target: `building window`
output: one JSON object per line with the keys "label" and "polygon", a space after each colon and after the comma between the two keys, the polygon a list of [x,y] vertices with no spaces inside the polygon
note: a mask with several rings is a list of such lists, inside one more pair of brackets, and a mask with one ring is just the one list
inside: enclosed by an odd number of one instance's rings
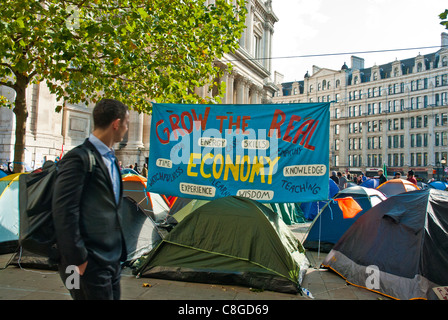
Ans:
{"label": "building window", "polygon": [[260,58],[261,56],[261,37],[260,37],[256,35],[254,37],[254,52],[255,58]]}
{"label": "building window", "polygon": [[444,67],[448,66],[448,60],[447,56],[444,56],[442,59],[442,67]]}
{"label": "building window", "polygon": [[441,105],[446,105],[447,103],[447,93],[445,92],[443,93],[441,93]]}
{"label": "building window", "polygon": [[422,116],[417,116],[416,119],[416,128],[421,128],[422,126]]}
{"label": "building window", "polygon": [[422,69],[422,64],[420,61],[417,65],[417,72],[421,72],[423,68]]}
{"label": "building window", "polygon": [[340,129],[340,125],[338,124],[334,126],[334,134],[339,134]]}
{"label": "building window", "polygon": [[422,147],[423,143],[422,135],[421,134],[417,134],[416,133],[415,138],[416,147]]}
{"label": "building window", "polygon": [[335,139],[334,142],[334,148],[336,151],[339,150],[339,139]]}

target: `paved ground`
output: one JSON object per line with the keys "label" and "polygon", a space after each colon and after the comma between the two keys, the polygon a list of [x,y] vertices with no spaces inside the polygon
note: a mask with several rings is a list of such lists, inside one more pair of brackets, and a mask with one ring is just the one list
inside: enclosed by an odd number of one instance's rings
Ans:
{"label": "paved ground", "polygon": [[[135,278],[129,269],[124,269],[121,282],[122,292],[122,300],[252,300],[311,300],[310,298],[297,294],[286,294],[268,291],[259,292],[245,287],[211,284],[193,283],[147,278]],[[21,268],[10,264],[8,267],[0,271],[0,300],[71,300],[57,273],[53,271],[29,269]],[[304,278],[302,286],[310,291],[316,300],[388,300],[387,298],[364,289],[349,285],[339,276],[331,271],[318,268],[327,254],[310,251],[306,254],[311,264]],[[290,227],[300,239],[307,225],[296,225]],[[5,266],[12,255],[0,255],[0,267]]]}

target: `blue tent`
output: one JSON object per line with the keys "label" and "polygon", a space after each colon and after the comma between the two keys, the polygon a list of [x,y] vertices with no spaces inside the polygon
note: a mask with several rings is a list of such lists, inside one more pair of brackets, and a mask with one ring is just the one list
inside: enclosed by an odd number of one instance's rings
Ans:
{"label": "blue tent", "polygon": [[[317,215],[319,211],[327,202],[325,201],[318,201],[316,202],[312,202],[300,203],[300,209],[301,209],[306,220],[313,220]],[[329,179],[329,195],[328,199],[332,198],[339,192],[339,188],[337,184],[331,179]]]}
{"label": "blue tent", "polygon": [[138,175],[138,173],[134,170],[130,168],[125,168],[121,170],[121,175],[129,174],[133,174]]}
{"label": "blue tent", "polygon": [[[321,210],[311,226],[304,243],[304,248],[312,250],[318,250],[320,245],[320,251],[329,252],[333,246],[353,223],[368,210],[377,204],[387,199],[382,193],[375,189],[362,187],[363,186],[353,186],[342,190],[329,201],[327,203]],[[344,218],[343,213],[336,201],[331,201],[334,199],[351,197],[361,206],[362,211],[352,218]]]}
{"label": "blue tent", "polygon": [[379,185],[379,179],[377,179],[371,178],[373,179],[368,179],[364,181],[361,185],[362,186],[368,188],[374,188],[374,189],[378,187]]}
{"label": "blue tent", "polygon": [[432,181],[434,182],[430,182],[429,185],[430,187],[440,190],[446,190],[448,187],[448,183],[441,181]]}
{"label": "blue tent", "polygon": [[22,173],[8,175],[0,179],[0,254],[9,253],[13,252],[18,248],[19,230],[19,177]]}

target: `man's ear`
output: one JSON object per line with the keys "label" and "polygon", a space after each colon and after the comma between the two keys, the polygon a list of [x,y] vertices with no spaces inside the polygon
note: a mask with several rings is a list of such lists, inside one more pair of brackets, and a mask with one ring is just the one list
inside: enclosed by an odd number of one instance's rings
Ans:
{"label": "man's ear", "polygon": [[122,119],[117,118],[119,119],[115,119],[112,123],[112,126],[114,130],[118,130],[120,126],[121,120]]}

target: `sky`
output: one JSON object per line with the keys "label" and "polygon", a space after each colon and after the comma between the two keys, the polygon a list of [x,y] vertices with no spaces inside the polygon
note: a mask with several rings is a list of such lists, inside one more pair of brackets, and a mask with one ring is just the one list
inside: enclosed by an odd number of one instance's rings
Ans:
{"label": "sky", "polygon": [[[345,62],[349,68],[352,55],[364,58],[366,68],[391,62],[437,51],[439,48],[393,51],[378,53],[358,53],[368,51],[389,50],[441,46],[441,32],[448,32],[440,23],[441,21],[438,15],[448,9],[448,1],[443,0],[282,0],[272,0],[273,11],[280,20],[274,25],[272,56],[272,72],[277,71],[284,76],[283,82],[299,81],[303,79],[306,72],[312,75],[313,65],[323,68],[339,70]],[[336,53],[346,53],[348,54],[317,57],[297,57],[307,55],[335,54]]]}

